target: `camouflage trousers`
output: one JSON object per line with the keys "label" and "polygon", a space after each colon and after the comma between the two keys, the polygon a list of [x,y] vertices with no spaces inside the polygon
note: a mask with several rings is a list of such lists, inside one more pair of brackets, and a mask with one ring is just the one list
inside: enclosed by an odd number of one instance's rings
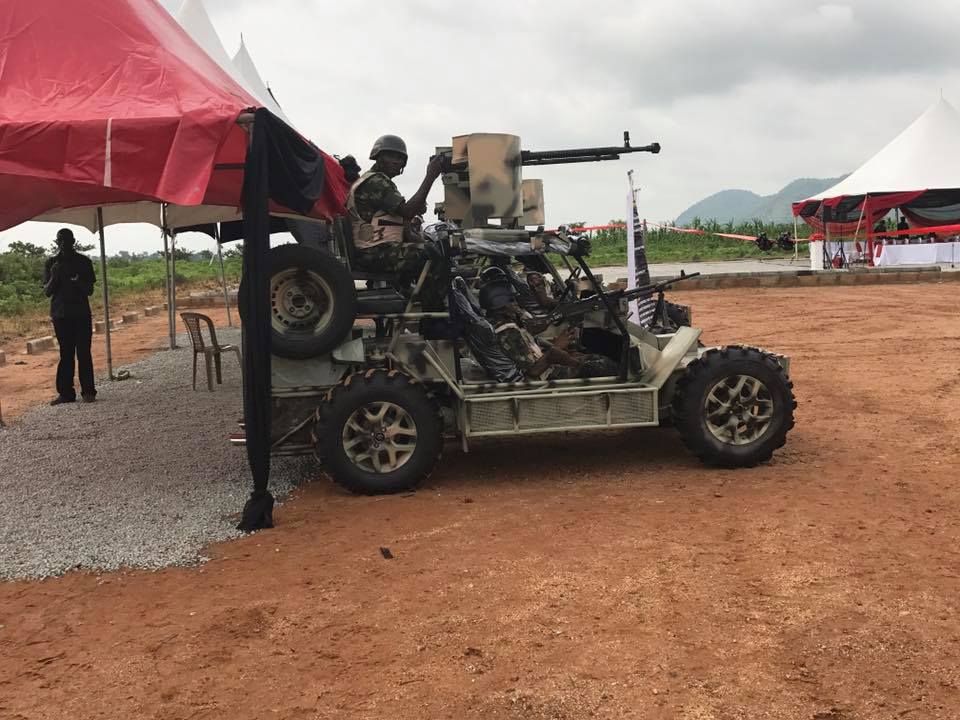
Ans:
{"label": "camouflage trousers", "polygon": [[404,276],[415,275],[422,269],[423,259],[422,249],[417,244],[407,243],[385,242],[368,248],[356,249],[356,269],[365,272],[389,274],[399,274]]}
{"label": "camouflage trousers", "polygon": [[551,372],[550,379],[561,379],[584,378],[616,376],[619,370],[618,364],[606,356],[594,354],[589,354],[583,357],[580,368],[576,369],[564,366],[555,366]]}
{"label": "camouflage trousers", "polygon": [[[407,298],[411,293],[411,286],[416,284],[426,262],[426,257],[421,246],[414,243],[381,243],[369,248],[356,250],[356,269],[365,272],[399,275],[398,290]],[[419,298],[423,311],[443,311],[447,292],[447,287],[435,277],[427,276]]]}

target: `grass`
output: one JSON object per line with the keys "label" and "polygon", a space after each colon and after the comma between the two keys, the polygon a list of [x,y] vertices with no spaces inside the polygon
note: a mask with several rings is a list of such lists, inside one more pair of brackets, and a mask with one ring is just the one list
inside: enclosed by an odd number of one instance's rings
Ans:
{"label": "grass", "polygon": [[[648,263],[717,261],[753,258],[790,257],[794,253],[777,249],[766,252],[761,251],[753,242],[709,235],[697,235],[667,230],[653,229],[648,232],[646,246]],[[626,240],[626,231],[621,229],[595,231],[592,236],[591,265],[627,265]],[[737,225],[720,225],[712,223],[702,229],[717,232],[735,233],[754,237],[763,231],[773,241],[783,232],[793,233],[793,225],[756,223]],[[800,253],[806,252],[806,246],[801,244]]]}
{"label": "grass", "polygon": [[[42,293],[43,257],[30,257],[8,252],[0,254],[0,342],[7,342],[14,338],[47,332],[49,328],[49,301]],[[108,278],[111,312],[116,313],[165,302],[165,261],[161,258],[127,258],[108,259]],[[219,287],[219,264],[215,261],[211,264],[208,259],[184,259],[177,259],[176,268],[177,288],[186,292]],[[225,257],[225,273],[228,284],[235,285],[239,282],[241,267],[240,256]],[[99,262],[94,262],[98,278],[96,288],[89,301],[94,315],[102,314],[102,289]]]}

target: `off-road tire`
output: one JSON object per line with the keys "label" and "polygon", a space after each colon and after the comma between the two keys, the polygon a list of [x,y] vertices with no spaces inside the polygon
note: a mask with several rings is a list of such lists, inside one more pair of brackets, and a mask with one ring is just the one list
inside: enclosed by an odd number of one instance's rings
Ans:
{"label": "off-road tire", "polygon": [[[787,433],[794,425],[794,411],[796,405],[791,382],[783,368],[774,356],[752,347],[732,346],[708,351],[688,365],[684,374],[678,379],[672,405],[673,422],[687,447],[705,464],[723,467],[751,467],[770,459],[774,451],[785,445]],[[746,410],[748,421],[741,424],[745,431],[758,432],[757,436],[741,444],[721,440],[716,433],[716,423],[723,419],[726,405],[708,398],[724,394],[728,382],[735,386],[738,377],[752,379],[745,388],[749,392],[749,385],[756,387],[756,380],[763,387],[762,400],[745,400],[759,413],[762,406],[771,405],[770,419],[764,428],[757,428],[761,423],[750,420],[751,410]],[[737,416],[735,411],[726,416]]]}
{"label": "off-road tire", "polygon": [[[334,481],[354,493],[370,495],[394,493],[412,489],[429,476],[439,461],[443,444],[443,420],[438,406],[429,396],[424,386],[409,376],[396,370],[370,369],[363,372],[353,373],[331,389],[317,409],[313,431],[313,440],[316,451]],[[355,444],[349,450],[344,446],[356,439],[356,419],[369,408],[372,414],[385,405],[402,409],[388,412],[388,421],[395,420],[398,412],[406,418],[407,435],[411,426],[416,431],[412,451],[395,470],[376,472],[370,467],[364,467],[352,458],[350,452],[358,457],[371,448],[368,440]],[[382,458],[385,450],[378,450],[378,457]],[[359,462],[366,462],[372,458],[368,457]]]}
{"label": "off-road tire", "polygon": [[308,359],[330,352],[347,337],[357,314],[357,302],[355,286],[349,270],[335,257],[323,251],[302,245],[286,244],[270,249],[271,346],[274,354],[285,358]]}

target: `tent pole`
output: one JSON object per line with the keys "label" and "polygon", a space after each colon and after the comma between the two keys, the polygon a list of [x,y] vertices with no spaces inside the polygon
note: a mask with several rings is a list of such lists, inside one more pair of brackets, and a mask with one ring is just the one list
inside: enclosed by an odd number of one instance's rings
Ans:
{"label": "tent pole", "polygon": [[170,299],[168,305],[170,309],[170,335],[171,349],[177,348],[176,341],[176,261],[175,257],[176,249],[176,232],[168,230],[170,237],[170,265],[171,269],[169,286],[170,290]]}
{"label": "tent pole", "polygon": [[794,252],[793,259],[795,262],[798,258],[798,222],[797,215],[794,215],[793,219],[794,223]]}
{"label": "tent pole", "polygon": [[161,206],[161,216],[162,234],[164,246],[165,271],[166,281],[165,285],[168,315],[168,323],[169,349],[176,349],[176,338],[175,340],[176,329],[173,299],[171,293],[172,279],[171,264],[172,254],[170,250],[168,239],[168,233],[166,217],[166,203]]}
{"label": "tent pole", "polygon": [[109,378],[114,381],[112,358],[111,335],[108,286],[104,226],[102,207],[97,207],[97,214],[98,225],[99,233],[100,255],[105,333],[105,341],[106,359]]}
{"label": "tent pole", "polygon": [[231,312],[229,305],[229,299],[225,277],[225,273],[222,252],[222,247],[220,242],[219,225],[217,224],[214,229],[221,275],[221,281],[224,295],[225,305],[228,322],[228,327],[233,327]]}

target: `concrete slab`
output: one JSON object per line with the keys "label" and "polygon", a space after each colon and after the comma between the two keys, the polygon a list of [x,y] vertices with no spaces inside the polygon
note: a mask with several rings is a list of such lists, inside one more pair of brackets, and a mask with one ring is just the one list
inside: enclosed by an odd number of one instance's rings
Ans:
{"label": "concrete slab", "polygon": [[6,363],[6,356],[5,351],[1,350],[0,351],[0,367],[4,366]]}
{"label": "concrete slab", "polygon": [[44,336],[44,337],[28,340],[26,344],[26,350],[28,355],[34,355],[51,350],[55,349],[55,339],[51,336]]}
{"label": "concrete slab", "polygon": [[139,321],[139,313],[135,312],[122,313],[122,320],[124,324],[135,323]]}

